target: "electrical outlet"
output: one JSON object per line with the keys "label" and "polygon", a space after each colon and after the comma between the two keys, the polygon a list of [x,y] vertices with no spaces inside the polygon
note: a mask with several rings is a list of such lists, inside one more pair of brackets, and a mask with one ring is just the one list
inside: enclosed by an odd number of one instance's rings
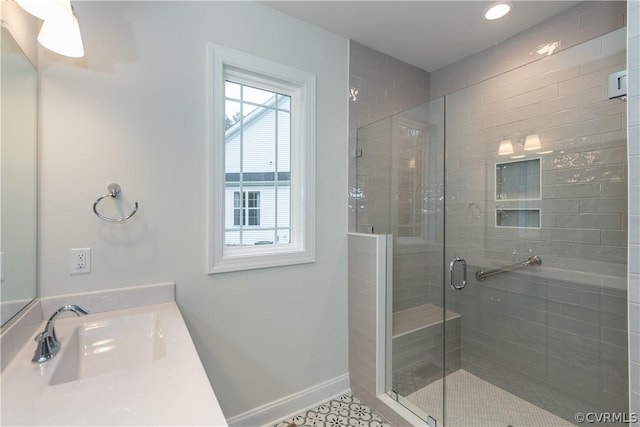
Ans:
{"label": "electrical outlet", "polygon": [[90,273],[91,269],[91,248],[71,248],[71,257],[70,274],[83,274]]}

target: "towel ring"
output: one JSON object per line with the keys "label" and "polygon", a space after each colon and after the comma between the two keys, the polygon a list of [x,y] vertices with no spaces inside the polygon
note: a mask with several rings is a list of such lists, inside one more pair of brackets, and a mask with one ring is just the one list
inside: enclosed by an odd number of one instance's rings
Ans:
{"label": "towel ring", "polygon": [[98,203],[107,197],[116,198],[121,191],[121,189],[119,185],[115,183],[110,183],[107,188],[109,193],[98,198],[93,204],[93,210],[96,215],[101,219],[108,222],[121,222],[125,221],[129,219],[137,212],[138,208],[138,202],[135,202],[134,209],[129,215],[122,218],[113,218],[107,217],[103,215],[98,212],[97,207]]}

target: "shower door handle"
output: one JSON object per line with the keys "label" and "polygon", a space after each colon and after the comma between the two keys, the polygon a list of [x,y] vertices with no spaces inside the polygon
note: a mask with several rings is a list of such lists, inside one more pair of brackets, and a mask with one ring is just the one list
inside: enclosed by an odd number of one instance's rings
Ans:
{"label": "shower door handle", "polygon": [[[467,282],[467,264],[464,259],[459,257],[455,257],[450,263],[450,286],[455,290],[462,290],[466,286]],[[463,272],[463,280],[460,282],[456,282],[455,277],[455,265],[458,263],[462,264]]]}

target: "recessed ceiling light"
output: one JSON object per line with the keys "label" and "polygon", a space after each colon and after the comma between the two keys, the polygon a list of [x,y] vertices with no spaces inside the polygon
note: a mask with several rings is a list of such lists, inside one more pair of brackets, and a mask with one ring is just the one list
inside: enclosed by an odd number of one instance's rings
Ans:
{"label": "recessed ceiling light", "polygon": [[508,2],[500,2],[492,5],[486,10],[484,15],[485,19],[490,20],[495,20],[504,17],[512,8],[512,3]]}

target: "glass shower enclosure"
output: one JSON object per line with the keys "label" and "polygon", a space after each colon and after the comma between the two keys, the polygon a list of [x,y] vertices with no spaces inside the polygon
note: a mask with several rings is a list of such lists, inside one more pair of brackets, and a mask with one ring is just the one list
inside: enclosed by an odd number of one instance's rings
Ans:
{"label": "glass shower enclosure", "polygon": [[[386,324],[388,334],[386,384],[387,393],[432,425],[460,426],[521,425],[577,425],[576,414],[597,413],[626,414],[628,409],[626,259],[627,175],[624,101],[606,98],[604,73],[625,66],[622,55],[593,48],[596,39],[359,129],[357,136],[357,192],[356,232],[392,234],[393,243],[390,311]],[[622,414],[616,424],[625,425]]]}

